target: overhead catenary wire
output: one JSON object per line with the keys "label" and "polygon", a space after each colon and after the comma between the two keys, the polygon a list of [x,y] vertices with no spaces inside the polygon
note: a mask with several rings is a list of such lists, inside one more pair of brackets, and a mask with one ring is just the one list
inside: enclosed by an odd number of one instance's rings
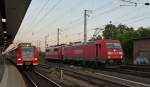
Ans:
{"label": "overhead catenary wire", "polygon": [[[41,3],[42,4],[38,7],[41,7],[37,10],[38,9],[34,9],[38,11],[35,11],[38,13],[32,12],[34,11],[31,12],[33,16],[31,19],[29,20],[31,20],[29,25],[27,27],[27,25],[22,29],[26,29],[23,31],[26,33],[30,31],[28,30],[32,31],[29,29],[33,29],[31,27],[35,21],[36,21],[38,16],[42,13],[42,11],[48,3],[50,0],[45,0],[45,2]],[[21,38],[23,37],[22,35]],[[34,14],[35,15],[33,15],[33,14]]]}
{"label": "overhead catenary wire", "polygon": [[[81,17],[81,19],[82,19],[82,18]],[[79,21],[79,23],[80,23],[80,22]],[[66,31],[66,28],[65,29]],[[68,29],[67,28],[67,30],[68,30]]]}
{"label": "overhead catenary wire", "polygon": [[[95,18],[99,16],[101,16],[105,14],[110,13],[117,10],[119,9],[117,8],[121,9],[119,7],[121,6],[117,6],[117,7],[112,8],[104,11],[97,14],[93,15],[92,16],[89,20],[90,21]],[[75,24],[74,25],[80,24],[81,25],[83,21],[81,20],[79,21]],[[71,30],[73,28],[70,28],[74,26],[72,24],[71,26],[64,29],[68,30],[70,29]],[[83,19],[82,17],[81,19]],[[76,27],[77,27],[77,26],[76,25]],[[67,28],[68,28],[69,29],[67,29]]]}
{"label": "overhead catenary wire", "polygon": [[145,17],[141,17],[134,20],[130,20],[132,21],[125,23],[128,24],[134,24],[138,22],[142,22],[141,21],[150,19],[150,16],[143,16]]}
{"label": "overhead catenary wire", "polygon": [[[52,24],[55,23],[55,21],[58,21],[59,20],[60,21],[64,16],[61,16],[61,18],[58,17],[58,18],[53,21],[53,22],[47,23],[47,25],[45,26],[44,28],[42,27],[38,31],[40,31],[41,29],[45,29],[45,27],[49,26],[49,24]],[[112,3],[113,1],[111,1],[104,4],[105,4],[97,8],[94,11],[97,11],[104,8],[105,9],[103,6],[104,6],[110,3]],[[77,22],[76,21],[74,21],[75,24],[71,25],[71,26],[76,25],[82,23],[82,17],[79,18],[79,20],[77,20]],[[69,30],[69,28],[71,28],[71,27],[68,27],[67,28],[66,27],[62,29],[66,29],[66,30]],[[66,11],[64,15],[66,14],[67,15],[66,13],[67,11]],[[68,10],[70,10],[73,9],[73,7],[71,9]],[[71,24],[69,23],[67,26]],[[76,5],[77,6],[78,4]],[[83,2],[83,1],[82,1]],[[81,3],[82,4],[82,3]],[[58,20],[57,19],[58,19]],[[68,28],[68,29],[67,29]]]}
{"label": "overhead catenary wire", "polygon": [[[100,14],[103,15],[105,13],[110,12],[114,12],[112,11],[118,10],[116,9],[120,7],[116,7],[114,8],[113,8],[108,11],[106,11]],[[71,34],[71,36],[72,36],[72,35]]]}
{"label": "overhead catenary wire", "polygon": [[[119,23],[124,22],[122,23],[126,22],[129,22],[129,24],[131,20],[132,21],[136,20],[140,18],[143,18],[144,17],[143,14],[137,16],[135,15],[123,20],[119,20],[121,21],[117,23]],[[116,22],[115,21],[115,23],[116,23]]]}
{"label": "overhead catenary wire", "polygon": [[[44,3],[40,5],[42,6],[39,6],[40,7],[42,8],[39,8],[39,9],[36,14],[37,15],[31,16],[33,17],[29,20],[33,20],[31,22],[33,23],[30,23],[30,25],[25,28],[28,29],[35,23],[36,23],[37,17],[43,12],[43,8],[44,10],[48,4],[50,0],[45,0],[47,1],[43,2]],[[36,13],[32,11],[31,13],[33,14]],[[35,10],[37,10],[36,8]],[[38,8],[38,5],[37,7]],[[33,21],[34,21],[35,22],[33,22]]]}
{"label": "overhead catenary wire", "polygon": [[[74,9],[72,8],[68,10]],[[83,2],[82,0],[80,2],[82,1]],[[79,3],[78,2],[78,4],[79,4]],[[77,5],[76,4],[76,6],[77,6]],[[65,13],[66,15],[66,12]],[[45,16],[45,18],[46,18],[46,17]],[[43,22],[44,22],[44,21],[43,20]],[[39,30],[38,29],[38,31],[39,31]]]}
{"label": "overhead catenary wire", "polygon": [[[138,8],[136,8],[132,9],[131,7],[131,10],[123,14],[123,17],[122,15],[114,19],[116,19],[116,20],[112,22],[115,23],[122,23],[120,22],[131,20],[133,18],[135,17],[133,16],[137,16],[137,13],[135,12],[140,12],[138,11],[142,9],[142,7]],[[134,14],[136,15],[131,15],[131,14],[134,10]],[[119,19],[119,20],[118,21],[118,19]]]}
{"label": "overhead catenary wire", "polygon": [[[62,1],[63,0],[58,0],[52,7],[52,8],[48,10],[48,12],[43,15],[40,19],[36,21],[36,23],[34,27],[38,26],[39,23],[41,23],[41,21],[45,20],[51,11],[52,12]],[[32,27],[33,27],[33,26],[32,25]],[[28,31],[27,30],[27,32],[28,32]]]}
{"label": "overhead catenary wire", "polygon": [[101,16],[107,13],[110,13],[120,9],[122,7],[119,6],[115,6],[117,7],[114,7],[110,9],[104,11],[100,13],[93,15],[94,16],[90,19],[93,19],[99,16]]}
{"label": "overhead catenary wire", "polygon": [[41,23],[45,20],[46,20],[48,16],[49,16],[52,11],[54,11],[54,9],[64,0],[59,0],[52,6],[53,7],[49,9],[47,13],[46,13],[39,19],[35,25],[36,26],[40,25],[38,24]]}
{"label": "overhead catenary wire", "polygon": [[[99,12],[97,11],[99,11],[101,12],[100,13],[96,15],[92,15],[92,18],[90,19],[94,19],[96,17],[94,16],[99,16],[108,12],[114,9],[116,9],[116,7],[112,9],[105,10],[107,7],[103,7],[105,6],[113,2],[114,1],[109,1],[111,2],[108,2],[101,6],[91,11]],[[81,17],[79,21],[75,24],[73,25],[81,24],[83,21],[82,22],[83,18]],[[70,28],[74,26],[72,25],[69,27],[64,28],[67,30],[69,30],[69,28],[72,29]],[[101,11],[103,8],[104,11]]]}
{"label": "overhead catenary wire", "polygon": [[[103,15],[107,13],[112,12],[116,10],[119,10],[117,9],[121,6],[117,6],[117,7],[112,8],[108,10],[103,11],[105,12],[100,12],[102,13],[95,15],[98,16]],[[72,36],[74,35],[69,35]],[[67,30],[68,30],[68,29],[67,28]],[[77,32],[77,34],[78,34],[78,33]],[[76,35],[76,34],[75,33],[75,35]]]}
{"label": "overhead catenary wire", "polygon": [[[62,15],[58,17],[54,20],[49,23],[50,22],[46,23],[46,24],[44,28],[50,25],[48,24],[52,24],[51,25],[55,23],[56,22],[61,20],[69,14],[68,12],[74,11],[72,10],[77,8],[75,7],[79,7],[78,8],[83,4],[85,4],[85,1],[81,0],[78,2],[76,3],[78,4],[76,4],[72,7],[64,12],[62,13],[64,14],[60,14]],[[44,27],[40,27],[38,31],[39,31]],[[67,14],[66,15],[66,13],[67,13]],[[44,21],[43,20],[43,22],[44,22]]]}
{"label": "overhead catenary wire", "polygon": [[[27,11],[27,16],[26,14],[24,20],[23,18],[23,23],[22,23],[18,32],[19,33],[19,37],[16,39],[22,38],[24,36],[20,34],[22,33],[20,32],[23,32],[27,30],[28,30],[28,28],[31,23],[27,22],[27,21],[30,17],[30,20],[33,20],[35,18],[34,14],[39,12],[39,9],[38,11],[36,6],[35,8],[31,5],[33,5],[35,1],[34,0],[30,3],[32,4],[30,5],[28,10]],[[45,2],[40,2],[42,3],[38,6],[41,7],[42,7],[44,3]],[[34,13],[30,11],[32,10],[36,10]],[[21,28],[22,31],[20,31]]]}
{"label": "overhead catenary wire", "polygon": [[[60,4],[62,0],[58,0],[47,12],[46,11],[44,15],[43,13],[43,16],[37,19],[35,23],[34,21],[35,24],[33,26],[35,27],[39,25],[39,23],[40,23],[46,19],[50,12],[52,12],[59,4],[59,2]],[[48,1],[47,4],[48,6]],[[45,5],[45,7],[46,7],[46,6]],[[47,9],[48,9],[48,8],[47,7]]]}
{"label": "overhead catenary wire", "polygon": [[[104,11],[103,15],[105,13]],[[110,11],[110,10],[109,9],[109,11]],[[106,13],[107,13],[107,12],[106,11]],[[82,21],[81,20],[81,22],[82,22]]]}
{"label": "overhead catenary wire", "polygon": [[[81,26],[82,22],[83,22],[83,18],[82,17],[81,18],[79,17],[79,19],[78,18],[74,20],[74,19],[72,23],[70,22],[68,23],[68,25],[67,24],[65,26],[64,25],[62,29],[65,31],[68,32],[68,30],[72,30],[72,29],[75,29],[75,27],[78,27],[80,23]],[[122,7],[117,8],[116,9],[114,8],[114,10],[112,9],[113,7],[109,9],[106,9],[106,10],[103,9],[102,11],[98,13],[97,11],[96,14],[93,15],[91,15],[91,18],[89,18],[89,21],[91,21],[92,19],[95,19],[99,17],[104,16],[105,14],[108,14],[112,12],[116,11]],[[45,30],[43,30],[43,28],[46,28],[47,26],[41,26],[41,28],[38,27],[40,25],[38,24],[39,22],[37,23],[37,22],[34,24],[34,28],[36,28],[37,27],[38,29],[42,29],[43,31],[40,32],[44,32]],[[145,17],[145,18],[140,17],[140,18],[135,20],[134,19],[131,21],[132,24],[132,21],[134,21],[134,23],[140,22],[141,20],[145,20],[146,19],[147,21],[148,17]],[[45,20],[43,20],[40,22],[41,23],[41,25],[43,25],[44,24]],[[57,21],[57,18],[51,21],[54,22]],[[62,17],[62,20],[64,16],[63,15],[59,17],[58,18],[61,18]],[[72,34],[69,34],[68,37],[70,37],[71,38]],[[130,22],[131,19],[125,19]],[[120,20],[120,18],[115,20]],[[123,20],[122,22],[125,22],[125,20]],[[105,8],[109,8],[106,6]],[[52,36],[56,34],[52,34]],[[110,11],[107,11],[107,10],[110,10]],[[137,18],[140,16],[137,16]],[[113,10],[111,11],[111,9]],[[125,16],[127,16],[126,14]],[[48,16],[49,18],[50,16]],[[76,35],[78,35],[78,33]],[[53,25],[53,24],[50,24]],[[103,12],[105,12],[103,13]],[[129,14],[129,15],[131,15]],[[38,25],[36,26],[36,25]],[[134,11],[134,10],[133,10]],[[128,17],[127,18],[128,18]],[[147,18],[147,19],[146,18]],[[38,20],[39,21],[39,20]],[[32,26],[32,25],[31,25]],[[58,27],[58,26],[57,26]],[[32,31],[32,30],[31,30]],[[38,30],[39,31],[39,30]],[[56,32],[55,32],[56,33]]]}
{"label": "overhead catenary wire", "polygon": [[[33,3],[34,4],[36,0],[32,0],[31,5],[29,5],[29,9],[27,11],[27,15],[25,15],[25,19],[30,18],[30,20],[33,20],[37,17],[33,14],[38,13],[39,13],[39,11],[43,8],[39,9],[39,7],[43,7],[46,3],[42,2],[42,0],[40,0],[40,3],[42,3],[38,6],[37,6],[33,9]],[[25,29],[30,26],[24,26]],[[31,10],[35,10],[33,11],[35,12],[31,12]],[[38,10],[37,11],[37,9],[38,9]],[[23,20],[24,22],[24,19]],[[31,8],[32,8],[32,9],[31,9]]]}
{"label": "overhead catenary wire", "polygon": [[[141,13],[141,11],[138,10],[145,9],[141,7],[139,8],[136,7],[136,9],[135,10],[132,10],[126,14],[125,16],[122,17],[122,18],[117,18],[121,20],[114,21],[114,23],[126,23],[126,24],[130,24],[134,22],[135,23],[138,22],[138,20],[143,20],[143,19],[147,18],[148,15],[146,17],[144,16],[145,14],[149,14],[149,12],[146,11],[146,12],[144,12],[142,14],[139,15],[137,14],[137,11],[138,13]],[[134,15],[131,15],[132,12]],[[132,22],[132,21],[134,21]],[[134,12],[133,12],[134,11]]]}

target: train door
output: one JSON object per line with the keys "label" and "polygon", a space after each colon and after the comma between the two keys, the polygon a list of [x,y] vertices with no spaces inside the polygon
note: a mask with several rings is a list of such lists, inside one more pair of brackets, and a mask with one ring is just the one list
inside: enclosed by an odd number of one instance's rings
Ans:
{"label": "train door", "polygon": [[96,44],[96,58],[98,58],[100,54],[100,52],[101,44]]}

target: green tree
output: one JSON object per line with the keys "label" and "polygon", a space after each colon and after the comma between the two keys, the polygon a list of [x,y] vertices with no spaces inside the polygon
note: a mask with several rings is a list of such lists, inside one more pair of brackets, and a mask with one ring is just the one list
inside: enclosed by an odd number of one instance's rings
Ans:
{"label": "green tree", "polygon": [[39,51],[39,57],[38,55],[39,59],[39,63],[41,64],[44,64],[45,62],[45,52]]}
{"label": "green tree", "polygon": [[137,38],[150,37],[150,28],[139,27],[136,31],[137,37],[135,38]]}
{"label": "green tree", "polygon": [[115,33],[116,29],[117,29],[115,25],[111,24],[107,24],[104,29],[105,29],[103,32],[104,39],[110,39],[114,38]]}

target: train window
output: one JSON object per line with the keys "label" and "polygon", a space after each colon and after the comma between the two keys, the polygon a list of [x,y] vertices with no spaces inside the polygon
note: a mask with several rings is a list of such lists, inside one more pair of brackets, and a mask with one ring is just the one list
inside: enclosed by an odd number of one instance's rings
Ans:
{"label": "train window", "polygon": [[54,48],[54,51],[58,51],[58,48]]}
{"label": "train window", "polygon": [[117,48],[121,48],[121,47],[120,43],[114,43],[114,47]]}
{"label": "train window", "polygon": [[113,43],[107,43],[107,48],[114,48]]}
{"label": "train window", "polygon": [[46,52],[49,52],[49,49],[46,49]]}
{"label": "train window", "polygon": [[121,47],[120,43],[107,43],[106,46],[107,44],[107,48],[121,48]]}
{"label": "train window", "polygon": [[34,57],[34,48],[32,47],[26,47],[28,48],[24,47],[22,49],[22,56],[23,58],[27,58]]}

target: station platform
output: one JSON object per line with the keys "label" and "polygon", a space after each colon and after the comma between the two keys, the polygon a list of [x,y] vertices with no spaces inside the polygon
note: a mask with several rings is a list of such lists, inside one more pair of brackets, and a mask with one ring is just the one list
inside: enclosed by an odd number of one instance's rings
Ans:
{"label": "station platform", "polygon": [[1,82],[4,72],[5,68],[4,70],[4,65],[0,65],[0,82]]}
{"label": "station platform", "polygon": [[5,65],[1,65],[0,68],[0,87],[26,87],[26,85],[22,76],[15,66],[14,66],[10,64],[3,64]]}

